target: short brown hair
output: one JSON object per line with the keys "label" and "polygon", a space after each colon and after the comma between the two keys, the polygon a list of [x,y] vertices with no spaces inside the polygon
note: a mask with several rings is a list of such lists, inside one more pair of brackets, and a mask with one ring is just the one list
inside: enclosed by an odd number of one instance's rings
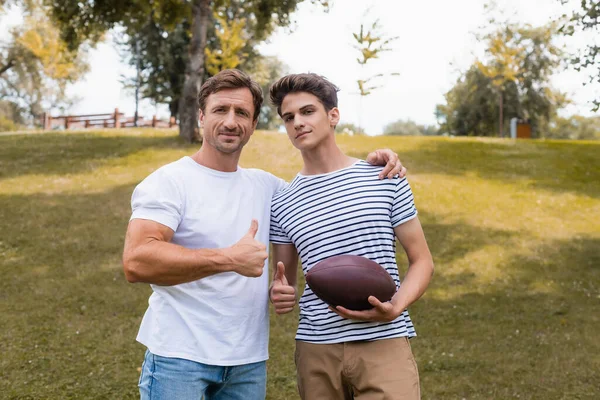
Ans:
{"label": "short brown hair", "polygon": [[306,92],[316,96],[323,105],[327,112],[338,105],[337,93],[339,89],[324,77],[313,73],[305,73],[301,74],[291,74],[281,78],[270,87],[270,100],[277,108],[277,112],[281,117],[281,106],[286,94],[297,92]]}
{"label": "short brown hair", "polygon": [[262,90],[259,84],[251,79],[246,73],[236,69],[226,69],[213,76],[204,82],[201,88],[198,100],[200,109],[204,112],[207,100],[210,95],[225,89],[249,88],[253,98],[254,112],[253,120],[257,120],[260,114],[263,98]]}

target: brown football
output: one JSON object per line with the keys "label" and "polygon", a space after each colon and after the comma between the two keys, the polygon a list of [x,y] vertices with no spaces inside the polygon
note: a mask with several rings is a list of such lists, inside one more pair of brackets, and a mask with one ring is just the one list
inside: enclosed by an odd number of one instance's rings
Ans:
{"label": "brown football", "polygon": [[315,295],[328,304],[335,307],[339,305],[351,310],[367,310],[373,308],[368,301],[369,296],[374,296],[383,302],[390,300],[397,290],[394,280],[384,268],[377,263],[364,257],[352,255],[339,255],[322,260],[310,269],[306,276],[307,283]]}

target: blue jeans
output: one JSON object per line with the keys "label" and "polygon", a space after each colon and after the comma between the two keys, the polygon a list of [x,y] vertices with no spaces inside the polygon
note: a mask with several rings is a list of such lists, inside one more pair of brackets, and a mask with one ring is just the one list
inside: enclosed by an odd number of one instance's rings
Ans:
{"label": "blue jeans", "polygon": [[147,350],[145,356],[139,383],[139,387],[141,400],[234,400],[264,400],[266,396],[266,361],[230,367],[208,365],[184,359],[162,357],[154,354]]}

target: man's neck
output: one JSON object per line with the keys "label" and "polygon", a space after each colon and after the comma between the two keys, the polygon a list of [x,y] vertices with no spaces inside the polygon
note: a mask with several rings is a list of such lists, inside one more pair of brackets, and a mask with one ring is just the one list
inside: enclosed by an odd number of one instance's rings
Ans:
{"label": "man's neck", "polygon": [[236,172],[241,152],[241,151],[229,154],[221,152],[210,146],[204,143],[202,147],[194,154],[191,157],[194,161],[203,166],[212,169],[223,172]]}
{"label": "man's neck", "polygon": [[333,172],[348,167],[358,160],[356,159],[345,155],[337,146],[334,140],[309,150],[302,151],[304,166],[300,173],[304,175],[315,175]]}

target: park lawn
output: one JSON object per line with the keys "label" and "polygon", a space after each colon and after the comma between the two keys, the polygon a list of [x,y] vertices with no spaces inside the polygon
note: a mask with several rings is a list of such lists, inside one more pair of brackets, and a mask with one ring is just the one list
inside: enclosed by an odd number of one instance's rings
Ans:
{"label": "park lawn", "polygon": [[[557,141],[514,141],[496,139],[338,136],[338,143],[348,154],[364,158],[369,150],[386,147],[396,150],[409,170],[409,179],[436,266],[436,273],[426,295],[409,309],[419,336],[411,341],[420,371],[423,399],[598,399],[600,393],[600,143]],[[159,166],[194,152],[198,146],[183,144],[172,131],[130,129],[80,132],[0,135],[0,399],[137,399],[137,383],[144,350],[134,339],[151,290],[147,285],[126,283],[120,261],[123,241],[130,211],[129,199],[136,184]],[[296,399],[292,341],[297,323],[297,313],[271,317],[268,399]],[[300,169],[301,159],[284,135],[258,131],[244,150],[241,166],[262,168],[289,180]],[[406,271],[406,260],[400,248],[398,259],[401,271]]]}

